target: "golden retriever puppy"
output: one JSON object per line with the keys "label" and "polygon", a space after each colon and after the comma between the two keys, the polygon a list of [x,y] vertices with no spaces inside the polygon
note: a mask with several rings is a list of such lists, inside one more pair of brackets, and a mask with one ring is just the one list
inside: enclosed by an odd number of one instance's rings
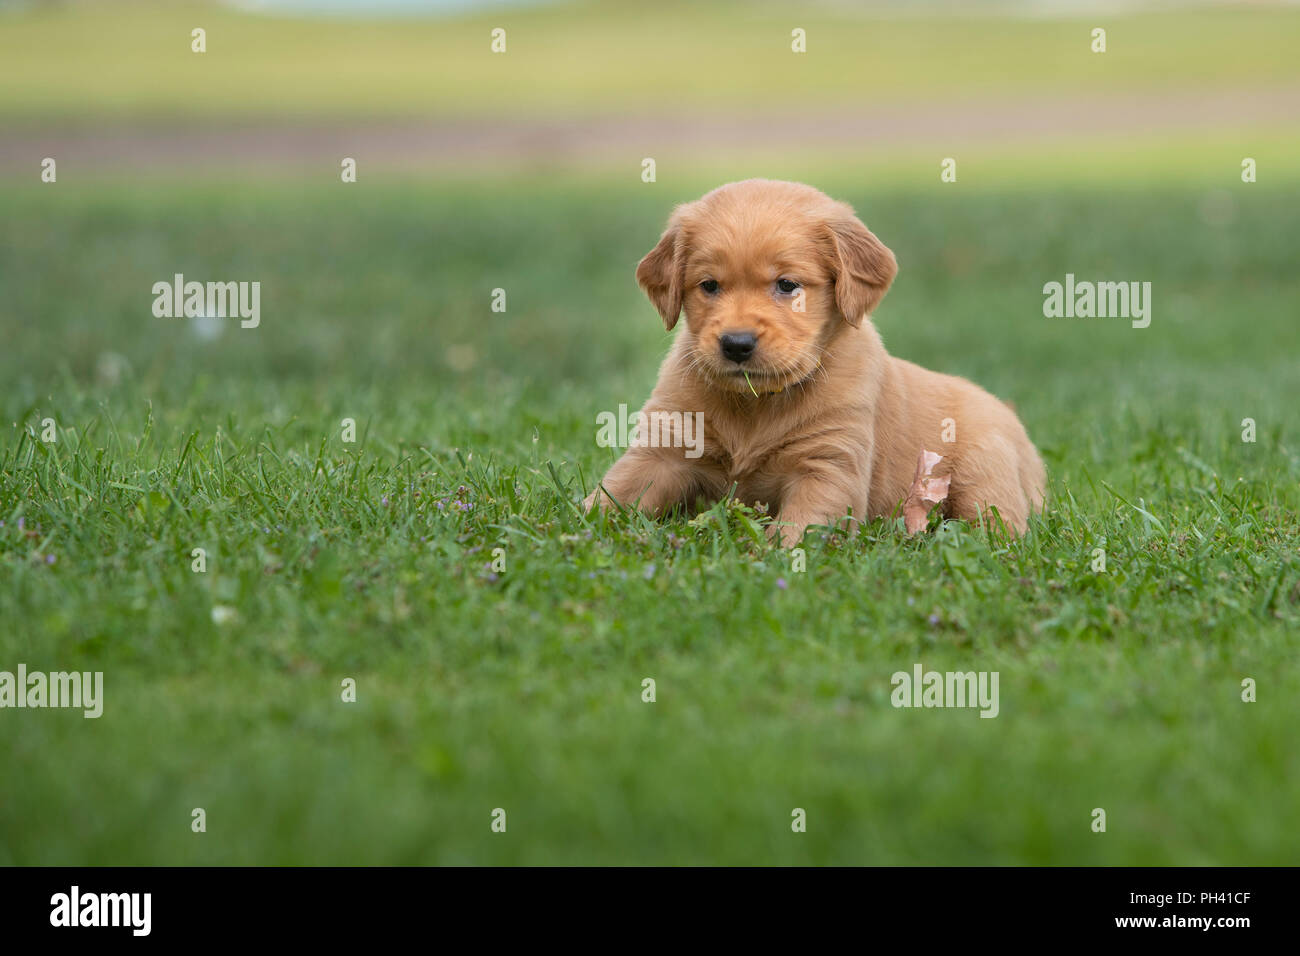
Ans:
{"label": "golden retriever puppy", "polygon": [[[675,210],[659,242],[636,267],[637,280],[671,331],[684,310],[685,319],[641,415],[660,426],[657,436],[639,435],[584,503],[587,510],[615,501],[653,513],[734,493],[741,502],[767,505],[783,545],[798,544],[809,524],[838,525],[896,513],[909,493],[924,449],[943,455],[932,474],[950,479],[943,514],[975,522],[992,507],[1008,529],[1022,534],[1030,513],[1042,508],[1046,472],[1014,410],[967,380],[930,371],[889,355],[869,317],[896,277],[896,258],[845,205],[806,185],[767,179],[727,184]],[[681,428],[698,419],[703,436],[682,435]]]}

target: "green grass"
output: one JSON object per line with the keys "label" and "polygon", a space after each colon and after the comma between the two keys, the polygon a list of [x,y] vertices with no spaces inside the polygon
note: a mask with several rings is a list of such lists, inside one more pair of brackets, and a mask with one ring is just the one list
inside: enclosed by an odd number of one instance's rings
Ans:
{"label": "green grass", "polygon": [[[612,458],[594,443],[596,413],[643,400],[669,339],[631,277],[671,206],[715,182],[367,183],[351,189],[286,183],[6,186],[0,196],[0,669],[103,670],[106,702],[99,721],[68,711],[0,711],[0,863],[1293,863],[1300,848],[1300,761],[1293,743],[1300,591],[1294,248],[1300,239],[1295,186],[1241,183],[1185,178],[1137,189],[870,184],[842,173],[817,183],[854,203],[903,264],[876,321],[893,354],[970,377],[1015,403],[1050,468],[1051,505],[1026,538],[1006,546],[957,523],[912,540],[883,520],[852,541],[809,538],[807,573],[796,573],[742,510],[719,507],[699,521],[583,520],[574,505]],[[262,327],[203,340],[184,321],[153,318],[150,286],[172,275],[262,281]],[[1043,318],[1041,285],[1066,273],[1154,283],[1153,324]],[[1002,715],[890,707],[890,675],[920,662],[929,670],[998,670]],[[791,808],[808,811],[808,833],[790,833]],[[1258,703],[1240,702],[1242,678],[1258,680]],[[359,442],[340,442],[342,418],[357,419]],[[1090,832],[1092,808],[1107,809],[1108,833]],[[207,810],[208,833],[190,832],[192,808]],[[508,312],[489,311],[494,287],[507,288]],[[57,443],[38,440],[44,417],[58,421]],[[508,810],[508,833],[489,831],[495,807]],[[207,573],[189,570],[194,547],[207,548]],[[343,678],[357,679],[358,702],[340,702]],[[494,579],[487,564],[502,546],[508,569]],[[657,703],[640,702],[644,677],[657,680]],[[1258,442],[1240,441],[1244,417],[1258,422]],[[1107,573],[1089,570],[1095,547],[1107,550]]]}
{"label": "green grass", "polygon": [[[228,117],[273,116],[392,118],[454,114],[490,121],[507,114],[567,114],[586,109],[618,114],[647,109],[662,117],[679,108],[771,110],[775,130],[782,111],[871,106],[920,100],[964,100],[1001,95],[1061,96],[1111,94],[1164,90],[1184,97],[1191,91],[1295,86],[1300,42],[1300,10],[1242,6],[1051,19],[1002,17],[979,5],[965,15],[892,17],[855,12],[849,5],[730,2],[611,3],[604,1],[554,4],[416,20],[294,19],[195,3],[38,4],[0,12],[0,115],[34,121],[144,116],[186,124]],[[1091,53],[1091,30],[1100,25],[1109,31],[1106,54]],[[207,30],[207,53],[198,56],[189,49],[192,28]],[[490,30],[507,29],[507,53],[490,53]],[[808,53],[791,53],[791,30],[807,30]]]}

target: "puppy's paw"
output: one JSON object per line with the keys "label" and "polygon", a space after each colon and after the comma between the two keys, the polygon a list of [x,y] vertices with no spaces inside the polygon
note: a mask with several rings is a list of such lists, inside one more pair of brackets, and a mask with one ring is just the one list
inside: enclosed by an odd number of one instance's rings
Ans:
{"label": "puppy's paw", "polygon": [[584,500],[581,507],[583,514],[595,516],[603,511],[612,510],[616,511],[620,509],[610,494],[598,485]]}
{"label": "puppy's paw", "polygon": [[798,546],[802,541],[807,525],[800,522],[789,522],[778,519],[768,526],[767,533],[770,540],[781,547],[788,549]]}

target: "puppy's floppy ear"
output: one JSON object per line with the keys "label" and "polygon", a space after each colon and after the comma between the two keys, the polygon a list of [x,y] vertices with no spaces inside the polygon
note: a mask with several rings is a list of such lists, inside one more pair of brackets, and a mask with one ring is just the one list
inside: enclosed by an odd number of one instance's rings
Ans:
{"label": "puppy's floppy ear", "polygon": [[832,267],[837,305],[844,319],[855,327],[860,326],[863,317],[871,313],[886,293],[897,272],[897,264],[894,254],[854,216],[828,221],[833,253]]}
{"label": "puppy's floppy ear", "polygon": [[640,262],[636,270],[636,276],[638,283],[662,316],[666,329],[672,331],[678,320],[682,309],[684,273],[682,229],[675,216],[658,243]]}

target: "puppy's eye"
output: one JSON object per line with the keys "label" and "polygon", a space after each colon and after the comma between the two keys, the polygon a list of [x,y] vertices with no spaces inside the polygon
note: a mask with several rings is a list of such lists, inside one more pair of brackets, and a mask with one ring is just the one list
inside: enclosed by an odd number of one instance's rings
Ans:
{"label": "puppy's eye", "polygon": [[699,287],[708,295],[713,295],[717,293],[720,288],[719,284],[716,280],[706,279],[699,283]]}
{"label": "puppy's eye", "polygon": [[786,278],[777,279],[776,286],[777,290],[783,294],[792,294],[801,287],[797,281]]}

